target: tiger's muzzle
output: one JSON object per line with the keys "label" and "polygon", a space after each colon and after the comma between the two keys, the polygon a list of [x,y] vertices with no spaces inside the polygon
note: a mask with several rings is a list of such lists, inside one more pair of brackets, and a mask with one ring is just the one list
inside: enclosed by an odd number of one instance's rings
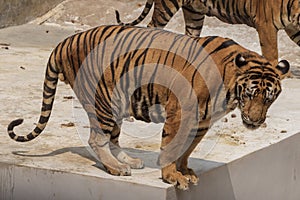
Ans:
{"label": "tiger's muzzle", "polygon": [[241,117],[243,121],[243,124],[246,128],[251,129],[256,129],[260,127],[260,125],[262,125],[265,121],[265,117],[263,118],[261,118],[255,121],[250,119],[250,117],[245,115],[245,114],[242,113]]}

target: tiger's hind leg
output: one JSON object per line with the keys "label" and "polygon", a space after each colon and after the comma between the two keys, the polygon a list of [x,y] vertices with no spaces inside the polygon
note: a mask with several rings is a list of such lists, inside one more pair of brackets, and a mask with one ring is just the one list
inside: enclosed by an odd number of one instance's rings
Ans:
{"label": "tiger's hind leg", "polygon": [[119,144],[119,139],[121,123],[116,123],[114,127],[113,128],[112,133],[110,139],[110,148],[113,155],[121,162],[127,164],[133,169],[140,169],[144,167],[144,164],[142,160],[138,158],[133,158],[127,154],[127,153],[122,150]]}
{"label": "tiger's hind leg", "polygon": [[202,31],[205,15],[200,12],[195,10],[192,6],[188,5],[182,7],[185,23],[185,34],[188,35],[196,37],[200,36],[201,31]]}
{"label": "tiger's hind leg", "polygon": [[111,134],[113,130],[113,126],[110,126],[111,121],[107,122],[103,117],[102,119],[100,115],[96,117],[95,110],[94,106],[84,105],[84,108],[87,112],[89,117],[90,125],[90,137],[88,142],[91,147],[96,154],[99,159],[108,172],[113,175],[118,175],[122,176],[127,175],[131,175],[131,170],[130,165],[120,162],[112,153],[110,147],[110,142]]}

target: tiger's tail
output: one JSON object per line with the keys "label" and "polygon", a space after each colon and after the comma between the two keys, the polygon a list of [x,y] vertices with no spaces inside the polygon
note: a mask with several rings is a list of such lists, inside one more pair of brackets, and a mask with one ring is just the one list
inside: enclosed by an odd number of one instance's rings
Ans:
{"label": "tiger's tail", "polygon": [[23,119],[18,119],[11,122],[8,126],[7,130],[10,137],[14,140],[18,142],[25,142],[30,141],[36,138],[45,128],[50,117],[52,109],[56,91],[59,73],[55,66],[51,64],[51,58],[52,56],[52,61],[54,56],[52,55],[49,60],[46,70],[45,78],[44,81],[43,98],[41,112],[38,123],[33,131],[28,134],[23,136],[19,135],[16,135],[14,131],[13,132],[14,127],[19,125],[23,123]]}
{"label": "tiger's tail", "polygon": [[120,20],[120,15],[118,11],[119,10],[115,10],[116,18],[117,22],[119,25],[132,26],[139,24],[142,20],[143,21],[150,11],[152,7],[154,0],[147,0],[147,1],[144,8],[142,12],[137,19],[129,23],[125,23]]}

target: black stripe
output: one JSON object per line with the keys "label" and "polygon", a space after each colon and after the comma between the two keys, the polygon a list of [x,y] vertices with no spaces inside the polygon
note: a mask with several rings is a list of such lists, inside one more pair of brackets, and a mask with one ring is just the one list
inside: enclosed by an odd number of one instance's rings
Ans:
{"label": "black stripe", "polygon": [[[284,18],[283,20],[284,16],[284,5],[283,0],[281,1],[280,14],[280,18],[281,24],[285,27],[286,26],[284,22]],[[273,16],[273,13],[272,14]]]}
{"label": "black stripe", "polygon": [[[80,57],[81,50],[80,46],[81,48],[81,39],[82,41],[81,37],[85,34],[83,33],[79,33],[77,39],[76,44],[77,42],[76,46],[77,62],[77,67],[79,68],[81,65],[82,61]],[[73,66],[75,69],[76,64],[75,66]],[[76,73],[77,72],[73,73],[76,74]]]}
{"label": "black stripe", "polygon": [[159,20],[158,17],[152,18],[153,21],[154,19],[158,21],[157,22],[157,23],[164,24],[166,25],[170,19],[172,17],[169,17],[169,16],[165,14],[164,10],[157,10],[158,16],[160,16],[160,18],[164,21],[160,22],[158,20]]}
{"label": "black stripe", "polygon": [[292,41],[293,40],[298,37],[300,37],[300,31],[297,32],[297,33],[291,36]]}
{"label": "black stripe", "polygon": [[53,103],[53,101],[51,101],[51,104],[47,104],[43,103],[41,111],[44,112],[52,109]]}
{"label": "black stripe", "polygon": [[145,8],[150,9],[151,9],[153,3],[151,4],[147,2],[146,1]]}
{"label": "black stripe", "polygon": [[[154,86],[153,86],[155,79],[159,66],[158,66],[160,62],[161,57],[161,53],[157,62],[157,66],[156,66],[154,71],[150,78],[149,83],[147,87],[147,89],[149,97],[149,101],[152,102],[153,98],[154,98],[153,89]],[[166,61],[168,56],[166,56],[166,58],[165,63]]]}
{"label": "black stripe", "polygon": [[206,101],[205,107],[205,111],[203,117],[202,115],[202,120],[205,120],[207,118],[209,111],[209,105],[211,100],[210,95],[210,93]]}
{"label": "black stripe", "polygon": [[[111,117],[107,117],[102,115],[100,116],[98,113],[97,115],[97,119],[100,124],[107,126],[112,128],[115,123],[115,122]],[[110,131],[109,133],[111,133]]]}
{"label": "black stripe", "polygon": [[95,112],[99,118],[99,116],[105,116],[103,115],[110,116],[112,115],[112,109],[111,107],[107,107],[107,106],[103,104],[103,101],[97,101],[95,107]]}
{"label": "black stripe", "polygon": [[219,37],[217,36],[210,36],[210,38],[209,36],[201,46],[204,48],[211,42],[215,39]]}
{"label": "black stripe", "polygon": [[226,94],[225,106],[224,104],[223,107],[227,106],[229,102],[231,95],[231,93],[229,89]]}
{"label": "black stripe", "polygon": [[28,140],[32,140],[38,136],[38,135],[35,136],[31,133],[27,135]]}
{"label": "black stripe", "polygon": [[174,6],[178,11],[180,8],[178,2],[178,0],[169,0]]}
{"label": "black stripe", "polygon": [[24,142],[28,141],[27,138],[26,140],[24,136],[18,136],[16,140],[18,142]]}
{"label": "black stripe", "polygon": [[44,116],[40,116],[39,121],[38,123],[43,124],[47,122],[48,122],[48,121],[50,117],[50,115],[49,115],[45,117]]}
{"label": "black stripe", "polygon": [[128,92],[127,92],[130,85],[130,81],[129,72],[128,74],[130,66],[132,57],[131,55],[133,54],[129,53],[125,56],[127,56],[127,59],[125,61],[125,65],[124,63],[123,69],[121,73],[121,76],[125,76],[126,77],[122,79],[121,84],[121,88],[122,88],[125,95],[126,99],[130,97],[128,97]]}
{"label": "black stripe", "polygon": [[56,90],[56,86],[54,89],[50,88],[45,82],[44,87],[44,91],[51,94],[54,94]]}
{"label": "black stripe", "polygon": [[186,29],[187,28],[194,30],[201,30],[203,26],[202,25],[198,26],[193,26],[193,27],[189,25],[186,25]]}
{"label": "black stripe", "polygon": [[[196,59],[199,59],[199,56],[200,58],[203,56],[200,56],[201,54],[203,50],[209,43],[218,38],[217,36],[209,36],[211,37],[207,37],[205,41],[201,44],[201,48],[199,48],[197,52],[194,56],[194,57],[191,63],[194,63]],[[198,69],[201,65],[202,62],[203,64],[203,61],[200,63],[200,66],[196,66]],[[196,71],[193,73],[196,73],[197,69]],[[206,59],[205,57],[204,60]],[[194,75],[193,76],[194,78]]]}
{"label": "black stripe", "polygon": [[[104,93],[103,92],[102,87],[106,87],[103,85],[98,85],[100,91],[99,93],[97,89],[97,92],[95,96],[95,108],[96,112],[97,110],[101,111],[101,112],[106,114],[109,115],[111,114],[111,106],[110,102],[112,101],[107,101],[107,99],[102,95],[100,95]],[[88,95],[90,94],[85,94]]]}
{"label": "black stripe", "polygon": [[[134,62],[135,62],[134,65],[135,66],[133,70],[134,75],[135,87],[140,86],[141,86],[141,80],[140,76],[139,72],[138,74],[139,70],[143,70],[144,66],[139,66],[140,61],[142,58],[142,63],[144,63],[147,53],[149,49],[145,49],[147,50],[142,51],[140,55],[137,56]],[[134,97],[139,101],[140,100],[139,96],[140,98],[140,90],[134,93]]]}
{"label": "black stripe", "polygon": [[224,63],[229,60],[229,62],[232,62],[234,60],[233,55],[234,55],[238,52],[236,51],[232,51],[234,52],[229,52],[231,53],[227,54],[227,56],[225,56],[222,60],[223,64]]}
{"label": "black stripe", "polygon": [[14,132],[9,132],[9,135],[11,139],[14,139],[16,135]]}
{"label": "black stripe", "polygon": [[181,8],[187,11],[192,14],[200,15],[203,13],[194,10],[192,7],[184,6]]}
{"label": "black stripe", "polygon": [[7,130],[8,132],[13,130],[14,127],[19,125],[23,123],[24,120],[22,119],[16,119],[18,120],[14,120],[11,122],[10,123],[8,126]]}
{"label": "black stripe", "polygon": [[[219,96],[223,93],[221,93],[222,88],[224,88],[223,84],[221,83],[218,88],[218,91],[217,89],[216,95],[214,99],[214,103],[212,109],[213,111],[217,110],[216,105],[219,100],[219,97],[222,98],[224,97],[222,95],[221,97]],[[227,109],[223,107],[224,111]]]}
{"label": "black stripe", "polygon": [[43,130],[38,127],[35,127],[34,132],[38,134],[40,134]]}
{"label": "black stripe", "polygon": [[162,0],[161,2],[164,9],[169,16],[170,17],[172,17],[174,13],[172,13],[172,12],[169,8],[165,1],[166,0]]}
{"label": "black stripe", "polygon": [[[46,73],[45,77],[48,81],[52,82],[57,83],[58,80],[57,77],[52,77],[47,73]],[[52,68],[49,66],[50,64],[49,62],[48,64],[48,68]]]}
{"label": "black stripe", "polygon": [[152,21],[156,28],[157,27],[162,27],[166,26],[166,25],[169,20],[164,17],[164,15],[162,15],[162,17],[164,21],[162,22],[158,21],[156,18],[152,18]]}
{"label": "black stripe", "polygon": [[292,20],[291,16],[292,17],[291,15],[292,7],[294,0],[289,0],[286,6],[288,19],[289,21],[293,21]]}
{"label": "black stripe", "polygon": [[116,133],[118,134],[111,134],[110,140],[112,140],[116,139],[120,136],[120,132]]}
{"label": "black stripe", "polygon": [[229,47],[235,45],[237,45],[237,43],[232,40],[227,40],[224,42],[213,51],[210,53],[210,55],[217,52],[221,50]]}
{"label": "black stripe", "polygon": [[[72,45],[74,37],[74,36],[71,37],[67,40],[69,41],[68,46],[67,46],[65,51],[66,55],[66,59],[67,58],[70,65],[70,72],[72,69],[73,73],[72,75],[73,75],[77,74],[76,73],[74,69],[73,70],[74,66],[73,55],[71,52],[72,52]],[[63,74],[65,78],[67,78],[66,76],[66,72],[67,70],[65,69],[61,69],[63,70]],[[60,57],[63,55],[60,52]],[[55,57],[54,60],[56,61]],[[62,50],[59,51],[61,52]],[[62,59],[62,58],[59,58],[61,59]],[[76,77],[75,75],[74,77]]]}
{"label": "black stripe", "polygon": [[164,138],[170,135],[168,133],[167,134],[164,128],[163,130],[162,133],[162,138]]}

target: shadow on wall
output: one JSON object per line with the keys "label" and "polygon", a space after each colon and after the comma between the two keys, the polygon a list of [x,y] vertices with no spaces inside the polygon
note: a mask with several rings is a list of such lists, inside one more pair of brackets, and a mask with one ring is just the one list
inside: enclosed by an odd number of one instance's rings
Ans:
{"label": "shadow on wall", "polygon": [[65,0],[12,0],[6,1],[8,0],[0,0],[0,28],[2,28],[10,26],[23,24],[28,22],[46,13],[53,8],[58,4]]}

